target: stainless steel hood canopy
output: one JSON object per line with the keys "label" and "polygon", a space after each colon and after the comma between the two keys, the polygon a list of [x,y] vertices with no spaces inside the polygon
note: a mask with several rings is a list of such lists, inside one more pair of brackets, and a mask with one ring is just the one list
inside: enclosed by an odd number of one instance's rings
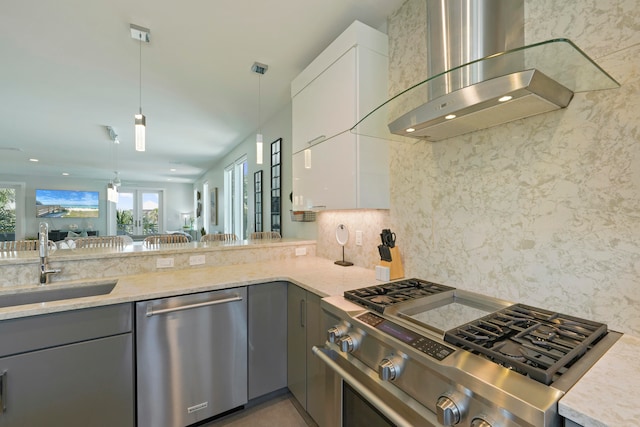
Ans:
{"label": "stainless steel hood canopy", "polygon": [[427,67],[429,78],[399,94],[376,109],[352,128],[352,132],[389,139],[414,142],[418,139],[437,141],[565,107],[569,104],[575,92],[619,87],[618,83],[567,39],[556,39],[524,47],[524,4],[522,0],[480,0],[471,2],[463,0],[427,0],[427,16],[428,50]]}
{"label": "stainless steel hood canopy", "polygon": [[570,90],[549,78],[539,71],[532,69],[495,78],[460,89],[417,108],[390,123],[389,128],[392,133],[414,137],[422,137],[431,141],[437,141],[542,113],[566,107],[574,95]]}

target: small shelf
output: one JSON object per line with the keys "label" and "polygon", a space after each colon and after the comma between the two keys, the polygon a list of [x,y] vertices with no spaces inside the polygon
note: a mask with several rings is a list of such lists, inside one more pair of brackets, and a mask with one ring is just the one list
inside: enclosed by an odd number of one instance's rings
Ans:
{"label": "small shelf", "polygon": [[315,222],[316,220],[316,212],[314,211],[296,211],[290,210],[291,220],[294,222]]}

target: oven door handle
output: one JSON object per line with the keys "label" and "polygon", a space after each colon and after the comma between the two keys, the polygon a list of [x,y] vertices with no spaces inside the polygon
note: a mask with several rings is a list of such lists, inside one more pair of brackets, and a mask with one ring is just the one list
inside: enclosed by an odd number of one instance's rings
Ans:
{"label": "oven door handle", "polygon": [[386,403],[369,390],[359,381],[343,368],[336,363],[328,354],[331,350],[326,349],[313,346],[312,351],[316,356],[352,387],[367,400],[372,404],[385,416],[393,423],[398,426],[412,426],[412,424],[410,423]]}

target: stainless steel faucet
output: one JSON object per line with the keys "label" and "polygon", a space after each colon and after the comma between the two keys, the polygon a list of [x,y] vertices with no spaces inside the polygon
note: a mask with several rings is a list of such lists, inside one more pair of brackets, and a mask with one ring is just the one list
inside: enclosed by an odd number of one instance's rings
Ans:
{"label": "stainless steel faucet", "polygon": [[55,274],[60,272],[60,269],[47,269],[47,259],[49,251],[48,242],[48,223],[44,222],[41,222],[39,228],[39,244],[40,266],[40,284],[43,285],[49,282],[49,274]]}

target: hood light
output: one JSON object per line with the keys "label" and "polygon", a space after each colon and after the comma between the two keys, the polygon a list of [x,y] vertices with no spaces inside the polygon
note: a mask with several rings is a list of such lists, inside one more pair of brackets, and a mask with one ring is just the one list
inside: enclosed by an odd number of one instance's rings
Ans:
{"label": "hood light", "polygon": [[406,131],[408,133],[415,132],[415,128],[407,128]]}
{"label": "hood light", "polygon": [[514,98],[513,97],[508,95],[506,95],[501,97],[497,100],[500,102],[505,102],[510,100]]}
{"label": "hood light", "polygon": [[450,114],[446,116],[445,117],[446,120],[451,120],[457,117],[456,116],[455,114]]}

